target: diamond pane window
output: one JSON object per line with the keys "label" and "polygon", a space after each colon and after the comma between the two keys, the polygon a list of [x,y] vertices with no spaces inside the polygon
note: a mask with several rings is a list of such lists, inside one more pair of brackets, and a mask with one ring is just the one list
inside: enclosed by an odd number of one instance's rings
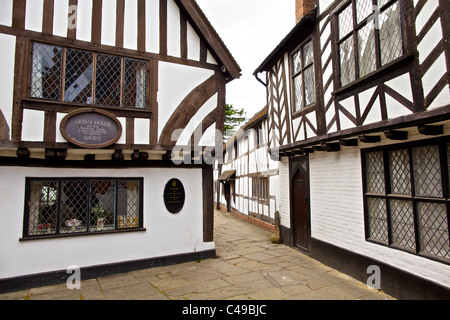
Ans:
{"label": "diamond pane window", "polygon": [[357,16],[357,23],[359,23],[366,19],[369,15],[373,13],[373,5],[372,0],[356,0]]}
{"label": "diamond pane window", "polygon": [[339,34],[336,39],[339,52],[341,86],[345,86],[358,79],[367,76],[388,63],[402,56],[404,52],[403,47],[401,16],[399,1],[379,1],[377,7],[372,0],[354,0],[337,15],[337,24],[333,25],[338,28]]}
{"label": "diamond pane window", "polygon": [[[431,256],[435,259],[450,261],[450,236],[449,232],[450,192],[442,178],[450,176],[450,145],[445,141],[430,143],[425,142],[406,144],[402,148],[386,146],[382,150],[363,152],[363,158],[365,170],[364,185],[365,199],[366,239],[373,240],[385,245],[427,257]],[[449,166],[441,167],[445,160]]]}
{"label": "diamond pane window", "polygon": [[385,199],[375,198],[370,197],[368,200],[368,213],[369,221],[368,219],[369,227],[369,233],[368,238],[379,240],[388,243],[388,222],[386,212],[386,203]]}
{"label": "diamond pane window", "polygon": [[450,251],[449,230],[447,216],[447,209],[445,204],[420,202],[417,205],[417,209],[419,216],[420,247],[423,252],[449,259],[450,257]]}
{"label": "diamond pane window", "polygon": [[65,88],[64,97],[64,102],[70,102],[92,104],[92,87],[94,55],[91,53],[75,50],[67,49],[66,56]]}
{"label": "diamond pane window", "polygon": [[125,65],[124,88],[123,92],[124,96],[124,102],[123,100],[124,107],[137,108],[141,109],[145,108],[146,104],[146,93],[147,71],[147,62],[130,59],[125,59]]}
{"label": "diamond pane window", "polygon": [[358,50],[359,58],[360,74],[360,78],[376,70],[377,67],[376,62],[375,36],[375,31],[374,27],[373,22],[367,24],[358,31]]}
{"label": "diamond pane window", "polygon": [[441,169],[439,148],[436,144],[432,146],[427,146],[415,148],[413,150],[415,184],[416,194],[420,196],[438,197],[438,198],[443,196],[443,190],[441,174]]}
{"label": "diamond pane window", "polygon": [[33,43],[32,61],[31,84],[31,88],[30,97],[35,98],[60,101],[61,97],[61,81],[63,61],[63,48],[51,45],[37,43]]}
{"label": "diamond pane window", "polygon": [[408,149],[402,149],[400,150],[396,150],[389,152],[390,165],[391,185],[391,193],[396,194],[411,194],[411,182],[409,162],[410,162]]}
{"label": "diamond pane window", "polygon": [[120,181],[118,187],[118,200],[120,205],[117,209],[118,213],[118,229],[131,228],[135,228],[139,227],[139,220],[140,204],[139,200],[140,190],[138,182],[134,181]]}
{"label": "diamond pane window", "polygon": [[301,51],[298,51],[297,53],[293,55],[293,63],[294,73],[297,73],[301,71],[302,69]]}
{"label": "diamond pane window", "polygon": [[343,38],[353,30],[353,12],[352,5],[348,5],[347,8],[342,11],[339,15],[339,38],[341,39]]}
{"label": "diamond pane window", "polygon": [[297,52],[292,55],[293,92],[294,98],[294,112],[301,110],[315,103],[316,102],[315,79],[313,57],[313,49],[312,42],[309,41],[302,45]]}
{"label": "diamond pane window", "polygon": [[28,224],[28,233],[30,236],[51,235],[56,233],[57,217],[57,207],[58,191],[57,184],[51,181],[35,181],[30,184],[29,190],[30,190],[29,194],[28,205],[29,214],[27,222]]}
{"label": "diamond pane window", "polygon": [[110,107],[121,107],[137,109],[147,109],[148,62],[134,59],[107,55],[37,43],[33,43],[30,89],[30,97],[35,98],[75,104],[96,105]]}
{"label": "diamond pane window", "polygon": [[303,66],[306,66],[312,63],[313,61],[313,53],[312,42],[310,41],[303,46]]}
{"label": "diamond pane window", "polygon": [[314,103],[315,101],[315,96],[314,75],[314,70],[312,66],[304,70],[304,74],[305,92],[306,106],[308,106]]}
{"label": "diamond pane window", "polygon": [[299,76],[294,79],[294,93],[295,111],[301,110],[301,106],[305,105],[304,104],[303,91],[303,80],[301,76]]}
{"label": "diamond pane window", "polygon": [[366,168],[367,176],[366,180],[367,186],[367,192],[372,193],[385,194],[385,184],[384,169],[383,152],[372,152],[367,154],[366,155]]}
{"label": "diamond pane window", "polygon": [[28,206],[25,219],[26,225],[23,237],[29,237],[55,235],[72,235],[88,233],[94,233],[124,229],[134,229],[142,227],[142,179],[71,179],[53,180],[27,179],[28,196],[27,200]]}
{"label": "diamond pane window", "polygon": [[116,189],[116,181],[112,180],[93,180],[91,184],[92,191],[91,192],[93,196],[91,196],[91,210],[90,223],[91,229],[104,230],[114,230],[115,226],[115,207],[116,201],[115,197]]}
{"label": "diamond pane window", "polygon": [[398,58],[403,54],[403,50],[401,30],[400,11],[400,7],[398,3],[394,3],[380,15],[379,19],[380,29],[379,33],[380,33],[381,61],[381,65],[384,65]]}
{"label": "diamond pane window", "polygon": [[392,243],[406,248],[415,249],[415,239],[414,218],[413,211],[412,202],[408,201],[391,199],[389,204],[390,204],[391,223],[392,229]]}
{"label": "diamond pane window", "polygon": [[107,106],[120,106],[121,102],[121,79],[122,59],[118,57],[103,55],[99,54],[97,57],[96,82],[96,94],[95,96],[96,104]]}
{"label": "diamond pane window", "polygon": [[340,56],[341,78],[341,85],[344,86],[354,81],[355,79],[355,67],[354,46],[353,37],[349,37],[348,39],[343,42],[340,46]]}

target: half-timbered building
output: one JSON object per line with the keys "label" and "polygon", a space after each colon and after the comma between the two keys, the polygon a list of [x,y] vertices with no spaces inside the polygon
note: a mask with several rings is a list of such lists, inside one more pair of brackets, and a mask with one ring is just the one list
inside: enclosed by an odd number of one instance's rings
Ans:
{"label": "half-timbered building", "polygon": [[284,242],[365,282],[375,269],[369,267],[378,266],[381,289],[401,297],[449,297],[450,283],[449,189],[450,147],[450,2],[443,0],[297,0],[297,24],[255,71],[255,76],[267,86],[269,142],[272,156],[280,159],[280,215]]}
{"label": "half-timbered building", "polygon": [[231,213],[251,223],[273,232],[275,224],[275,213],[278,209],[279,188],[278,183],[278,162],[271,159],[268,150],[267,106],[258,112],[230,138],[224,146],[223,159],[216,159],[214,168],[215,190],[214,198],[218,209]]}
{"label": "half-timbered building", "polygon": [[[164,258],[173,261],[214,255],[212,171],[211,161],[198,161],[206,147],[199,144],[206,134],[221,147],[225,102],[225,83],[240,77],[240,68],[194,0],[1,0],[0,5],[0,219],[3,231],[0,236],[0,280],[4,289],[30,277],[64,279],[68,266],[80,266],[83,278],[90,273],[119,270],[123,267],[150,266]],[[181,144],[193,145],[197,153],[172,151]],[[194,140],[194,132],[201,137]],[[175,163],[175,157],[184,161]]]}

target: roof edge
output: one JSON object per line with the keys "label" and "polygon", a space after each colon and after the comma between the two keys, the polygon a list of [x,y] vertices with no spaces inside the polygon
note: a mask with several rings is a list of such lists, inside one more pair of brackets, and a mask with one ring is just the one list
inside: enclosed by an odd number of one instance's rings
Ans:
{"label": "roof edge", "polygon": [[194,28],[198,29],[210,47],[219,58],[225,68],[223,71],[229,74],[231,78],[236,79],[240,78],[242,69],[240,67],[212,25],[195,0],[175,0],[178,5],[183,8],[190,18]]}
{"label": "roof edge", "polygon": [[303,28],[309,24],[314,22],[316,20],[317,6],[312,11],[303,17],[296,25],[278,45],[266,58],[254,72],[253,75],[255,76],[259,73],[267,71],[269,63],[277,57],[281,52],[287,43]]}

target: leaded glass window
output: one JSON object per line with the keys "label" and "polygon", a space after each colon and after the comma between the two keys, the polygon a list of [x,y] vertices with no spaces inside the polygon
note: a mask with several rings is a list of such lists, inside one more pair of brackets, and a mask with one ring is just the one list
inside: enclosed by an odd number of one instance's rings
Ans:
{"label": "leaded glass window", "polygon": [[404,52],[399,1],[369,0],[353,0],[337,14],[338,42],[340,77],[341,86],[345,86],[356,80],[365,76],[375,71],[384,65],[402,56]]}
{"label": "leaded glass window", "polygon": [[90,233],[95,233],[126,229],[135,229],[143,227],[142,214],[142,179],[80,179],[76,178],[60,179],[30,179],[27,180],[27,192],[24,233],[24,238],[40,236],[39,237],[62,235],[72,235]]}
{"label": "leaded glass window", "polygon": [[445,142],[439,142],[428,144],[424,143],[404,146],[400,148],[392,147],[385,147],[380,150],[363,152],[364,166],[364,180],[366,227],[366,239],[410,252],[433,258],[450,260],[450,241],[449,224],[450,198],[447,185],[444,180],[449,178],[450,159],[449,155],[450,146]]}
{"label": "leaded glass window", "polygon": [[59,101],[61,98],[61,89],[63,58],[63,48],[57,46],[35,43],[33,45],[32,63],[31,86],[30,97],[35,98]]}
{"label": "leaded glass window", "polygon": [[62,102],[110,107],[121,107],[139,109],[145,109],[147,104],[147,92],[148,62],[140,60],[109,55],[73,49],[38,43],[33,43],[30,97],[38,99],[50,100]]}
{"label": "leaded glass window", "polygon": [[91,104],[93,93],[92,88],[94,64],[94,55],[91,53],[71,49],[67,49],[66,54],[66,63],[64,101],[78,103]]}
{"label": "leaded glass window", "polygon": [[313,59],[313,50],[312,41],[309,41],[301,46],[292,56],[292,70],[293,78],[292,76],[294,103],[294,112],[301,110],[315,103],[316,101],[314,64]]}

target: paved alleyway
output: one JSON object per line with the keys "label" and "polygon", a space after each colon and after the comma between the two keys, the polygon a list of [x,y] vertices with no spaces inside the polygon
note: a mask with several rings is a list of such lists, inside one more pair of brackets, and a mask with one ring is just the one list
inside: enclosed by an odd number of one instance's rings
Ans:
{"label": "paved alleyway", "polygon": [[134,300],[138,299],[161,300],[175,299],[204,300],[246,299],[261,300],[309,300],[322,299],[345,300],[364,299],[376,300],[392,298],[375,290],[368,289],[366,285],[332,269],[284,245],[276,245],[269,242],[270,233],[248,224],[222,212],[215,211],[215,238],[218,258],[144,270],[83,281],[80,290],[68,290],[66,284],[32,289],[0,295],[0,300],[24,299],[37,300],[83,299],[87,300],[106,299]]}

